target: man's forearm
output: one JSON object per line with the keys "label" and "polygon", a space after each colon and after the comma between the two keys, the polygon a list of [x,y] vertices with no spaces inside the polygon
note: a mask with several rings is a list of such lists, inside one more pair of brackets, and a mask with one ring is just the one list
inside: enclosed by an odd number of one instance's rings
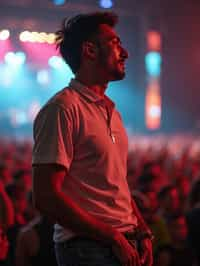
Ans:
{"label": "man's forearm", "polygon": [[144,220],[144,218],[143,218],[141,213],[138,208],[134,200],[133,201],[133,198],[131,202],[134,215],[136,215],[136,216],[138,220],[138,225],[140,230],[146,232],[151,233],[151,230],[150,229]]}
{"label": "man's forearm", "polygon": [[37,165],[33,167],[33,197],[35,204],[36,208],[38,208],[42,215],[47,215],[53,222],[57,222],[65,228],[69,228],[77,234],[81,235],[85,235],[94,238],[98,239],[106,243],[111,243],[119,236],[119,232],[111,226],[97,219],[92,215],[82,208],[73,200],[62,190],[64,180],[67,174],[66,170],[64,167],[52,164],[46,165]]}
{"label": "man's forearm", "polygon": [[102,241],[109,244],[110,243],[112,244],[115,238],[115,234],[117,234],[117,231],[109,225],[106,224],[98,220],[93,216],[78,206],[79,205],[62,192],[57,192],[49,198],[45,198],[41,199],[41,203],[38,206],[41,212],[41,213],[45,214],[58,223],[64,227],[71,229],[74,232],[78,234],[88,236]]}

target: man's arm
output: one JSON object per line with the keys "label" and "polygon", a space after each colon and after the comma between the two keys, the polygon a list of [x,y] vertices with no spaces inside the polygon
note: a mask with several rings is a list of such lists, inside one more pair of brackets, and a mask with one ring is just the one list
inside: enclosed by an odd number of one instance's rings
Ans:
{"label": "man's arm", "polygon": [[150,234],[152,234],[150,229],[144,220],[141,214],[141,213],[138,208],[134,200],[133,198],[131,202],[134,215],[136,215],[136,216],[138,220],[138,226],[140,231],[143,232]]}
{"label": "man's arm", "polygon": [[153,235],[150,229],[146,223],[145,222],[134,200],[132,198],[132,204],[133,212],[136,216],[138,220],[138,227],[142,240],[140,244],[141,246],[141,263],[142,265],[151,266],[153,265],[153,256],[152,245]]}
{"label": "man's arm", "polygon": [[62,185],[64,178],[66,174],[66,170],[64,167],[54,164],[46,164],[42,165],[37,165],[33,167],[33,194],[34,202],[36,207],[42,214],[46,214],[50,218],[62,225],[64,227],[68,227],[76,233],[93,237],[109,243],[115,238],[116,231],[110,226],[98,220],[94,217],[78,206],[79,205],[75,202],[62,191]]}

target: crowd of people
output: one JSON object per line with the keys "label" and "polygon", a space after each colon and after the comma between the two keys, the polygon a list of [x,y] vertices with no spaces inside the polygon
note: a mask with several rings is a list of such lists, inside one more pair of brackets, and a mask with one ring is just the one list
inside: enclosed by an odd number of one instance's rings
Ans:
{"label": "crowd of people", "polygon": [[[200,151],[192,154],[191,149],[192,145],[186,145],[173,152],[169,148],[169,143],[164,145],[159,149],[152,145],[144,146],[137,141],[137,145],[133,146],[129,152],[127,180],[133,197],[145,220],[151,229],[154,235],[153,245],[155,266],[176,266],[180,265],[184,266],[200,265],[200,260],[199,256],[200,252],[198,242],[200,235],[199,223],[200,219]],[[50,265],[56,265],[52,235],[53,227],[53,223],[41,215],[35,208],[32,203],[32,182],[31,169],[32,143],[29,141],[13,141],[2,139],[0,142],[0,265],[12,265],[20,266],[43,265],[43,263]]]}

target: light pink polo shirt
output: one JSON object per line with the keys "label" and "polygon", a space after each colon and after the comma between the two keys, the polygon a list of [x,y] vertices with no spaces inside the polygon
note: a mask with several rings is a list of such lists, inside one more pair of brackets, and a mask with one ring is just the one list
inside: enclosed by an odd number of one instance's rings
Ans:
{"label": "light pink polo shirt", "polygon": [[[41,110],[37,116],[34,125],[34,133],[33,164],[39,164],[56,163],[64,166],[69,174],[64,178],[63,191],[82,208],[102,221],[116,228],[120,231],[127,231],[131,230],[137,226],[137,219],[132,212],[131,201],[131,195],[126,181],[128,143],[127,136],[120,115],[115,108],[114,104],[107,96],[101,97],[75,80],[72,80],[68,88],[64,89],[51,98],[48,102]],[[55,227],[54,240],[57,242],[68,239],[74,233],[68,229],[56,224]]]}

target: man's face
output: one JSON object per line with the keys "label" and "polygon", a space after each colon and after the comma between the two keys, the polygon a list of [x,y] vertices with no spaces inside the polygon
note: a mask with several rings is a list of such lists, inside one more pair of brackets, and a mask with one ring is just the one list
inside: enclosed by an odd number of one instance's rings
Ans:
{"label": "man's face", "polygon": [[114,29],[109,26],[105,24],[101,24],[99,29],[99,33],[97,39],[97,68],[103,75],[109,81],[120,80],[124,78],[125,74],[125,61],[128,57],[128,55],[127,51],[123,48],[119,37],[114,30]]}

